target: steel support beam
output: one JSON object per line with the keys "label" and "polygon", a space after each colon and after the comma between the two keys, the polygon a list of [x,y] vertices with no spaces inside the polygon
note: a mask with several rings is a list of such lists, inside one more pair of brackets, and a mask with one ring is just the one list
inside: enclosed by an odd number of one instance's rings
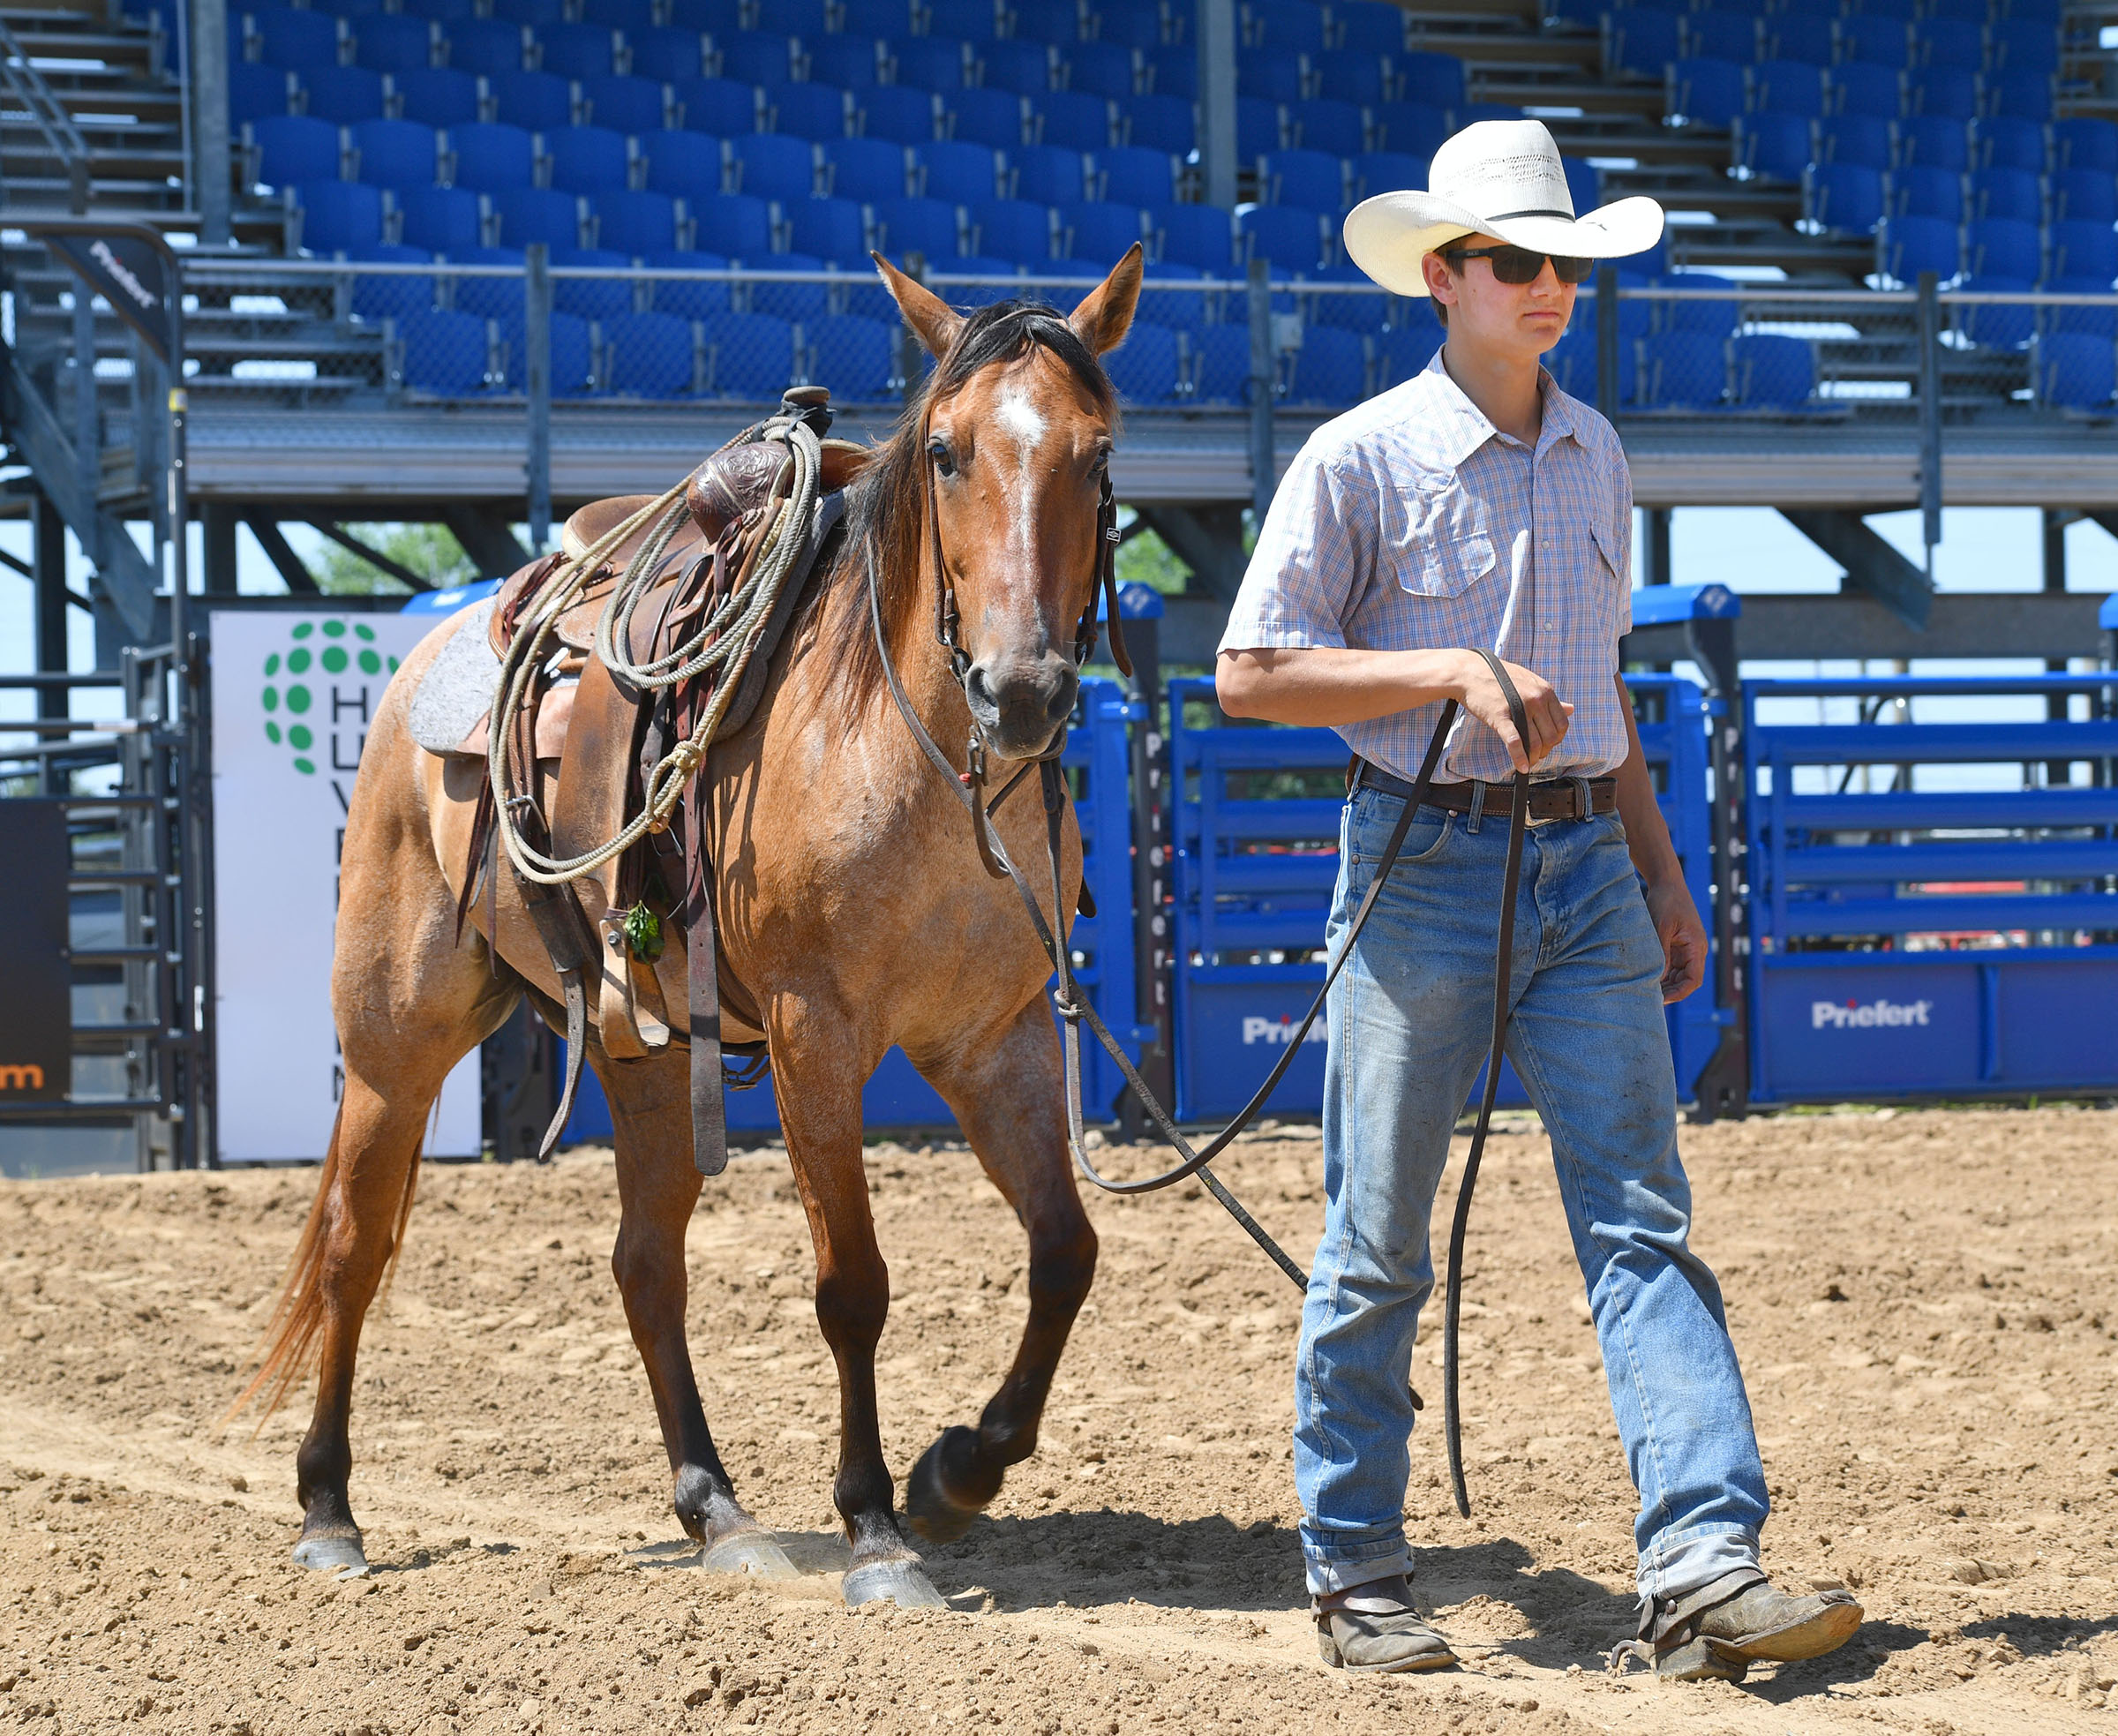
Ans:
{"label": "steel support beam", "polygon": [[224,503],[207,503],[201,511],[205,592],[208,595],[233,596],[238,591],[237,531],[241,520],[237,508]]}
{"label": "steel support beam", "polygon": [[250,515],[246,520],[261,547],[287,585],[289,595],[319,595],[319,588],[312,574],[285,539],[275,521],[265,514]]}
{"label": "steel support beam", "polygon": [[192,154],[193,202],[200,218],[200,241],[207,247],[224,247],[231,241],[231,181],[228,41],[228,11],[226,0],[191,0],[189,53],[190,115]]}
{"label": "steel support beam", "polygon": [[1645,534],[1641,562],[1643,582],[1651,585],[1665,585],[1673,582],[1671,547],[1671,509],[1664,507],[1644,508]]}
{"label": "steel support beam", "polygon": [[[1912,629],[1926,628],[1935,597],[1931,578],[1866,524],[1858,512],[1780,507],[1783,517],[1841,566],[1850,586],[1875,598]],[[1920,655],[1942,655],[1922,650]]]}
{"label": "steel support beam", "polygon": [[1202,588],[1226,604],[1232,604],[1247,567],[1242,508],[1228,503],[1209,503],[1195,507],[1161,506],[1138,508],[1139,521],[1153,530],[1188,568]]}
{"label": "steel support beam", "polygon": [[415,592],[430,590],[435,588],[431,581],[380,552],[351,535],[340,525],[327,519],[317,517],[306,521],[318,531],[386,575],[405,584]]}
{"label": "steel support beam", "polygon": [[1200,0],[1197,9],[1200,121],[1199,139],[1205,202],[1228,210],[1237,202],[1237,100],[1236,79],[1237,16],[1235,0]]}
{"label": "steel support beam", "polygon": [[[32,501],[31,515],[34,527],[33,574],[35,630],[36,671],[41,673],[65,673],[69,668],[68,605],[71,599],[67,588],[66,530],[62,515],[49,499],[40,494]],[[69,714],[69,695],[55,687],[39,688],[38,709],[40,717],[64,718]]]}
{"label": "steel support beam", "polygon": [[485,578],[509,575],[532,560],[513,533],[508,509],[466,503],[445,507],[443,520]]}

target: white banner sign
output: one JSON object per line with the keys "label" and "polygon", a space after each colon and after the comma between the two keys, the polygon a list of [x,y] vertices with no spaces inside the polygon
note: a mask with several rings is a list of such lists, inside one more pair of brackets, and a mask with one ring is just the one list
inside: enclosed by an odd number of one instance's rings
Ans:
{"label": "white banner sign", "polygon": [[[212,680],[220,1156],[224,1162],[320,1161],[327,1147],[344,1078],[329,1000],[342,830],[367,730],[397,664],[438,621],[434,615],[218,611],[212,620]],[[426,1155],[475,1156],[481,1147],[478,1056],[475,1048],[449,1075],[428,1127]]]}

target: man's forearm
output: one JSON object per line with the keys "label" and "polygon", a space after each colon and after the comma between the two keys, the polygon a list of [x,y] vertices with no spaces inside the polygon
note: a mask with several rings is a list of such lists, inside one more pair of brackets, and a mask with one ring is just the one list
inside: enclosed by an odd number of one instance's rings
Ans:
{"label": "man's forearm", "polygon": [[1634,864],[1644,880],[1652,884],[1668,878],[1681,878],[1681,866],[1664,821],[1644,758],[1628,691],[1621,676],[1615,678],[1627,739],[1627,755],[1615,774],[1618,807]]}
{"label": "man's forearm", "polygon": [[1224,650],[1217,660],[1216,681],[1219,703],[1226,714],[1302,726],[1335,726],[1363,722],[1463,695],[1463,661],[1471,653],[1453,650],[1394,651],[1333,648]]}

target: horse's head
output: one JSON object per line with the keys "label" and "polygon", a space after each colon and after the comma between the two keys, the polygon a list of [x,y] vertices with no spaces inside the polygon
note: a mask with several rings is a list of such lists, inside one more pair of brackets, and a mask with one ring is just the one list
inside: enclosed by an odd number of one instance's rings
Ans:
{"label": "horse's head", "polygon": [[1117,423],[1115,393],[1097,358],[1123,342],[1132,320],[1142,279],[1141,251],[1136,244],[1069,316],[1046,307],[1006,302],[964,316],[877,256],[876,262],[908,323],[939,364],[908,415],[922,447],[928,555],[943,567],[934,578],[944,599],[953,596],[965,695],[980,731],[995,753],[1015,759],[1045,753],[1071,710],[1078,684],[1073,639],[1084,611],[1094,606],[1099,509]]}

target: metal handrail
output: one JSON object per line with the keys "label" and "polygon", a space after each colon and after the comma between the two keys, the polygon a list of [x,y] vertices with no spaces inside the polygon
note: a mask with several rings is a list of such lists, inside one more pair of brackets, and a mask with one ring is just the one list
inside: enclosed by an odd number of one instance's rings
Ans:
{"label": "metal handrail", "polygon": [[89,183],[89,153],[85,139],[4,21],[0,19],[0,73],[11,94],[19,101],[67,170],[71,207],[78,214],[86,210]]}

